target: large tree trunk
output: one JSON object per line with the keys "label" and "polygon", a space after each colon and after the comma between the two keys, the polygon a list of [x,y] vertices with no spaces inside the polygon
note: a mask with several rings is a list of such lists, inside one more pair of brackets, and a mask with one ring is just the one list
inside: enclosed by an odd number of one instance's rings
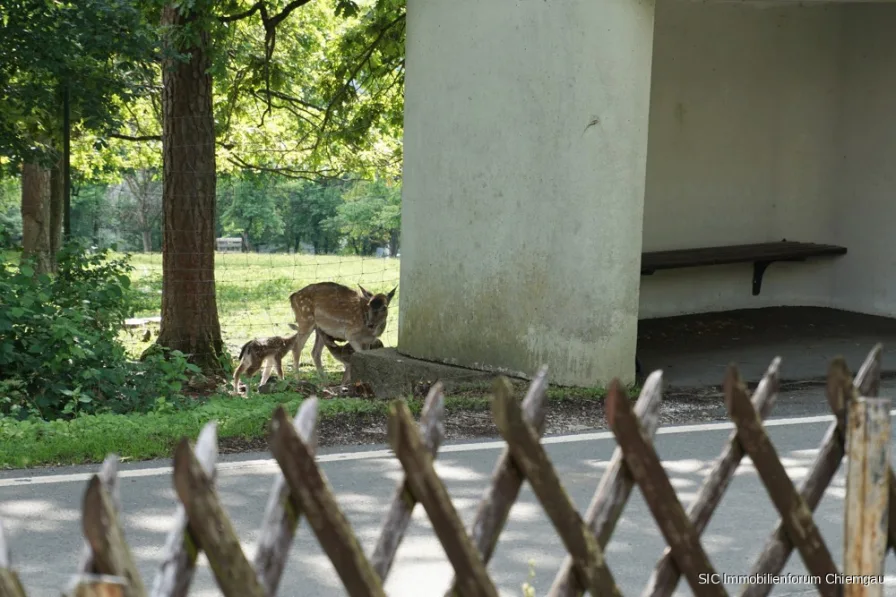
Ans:
{"label": "large tree trunk", "polygon": [[[163,275],[161,327],[157,341],[159,345],[181,351],[208,374],[220,374],[223,346],[216,302],[214,261],[216,206],[215,134],[212,107],[212,81],[208,70],[210,63],[207,51],[209,36],[207,31],[200,31],[196,48],[179,48],[190,53],[189,63],[169,59],[164,66],[163,83]],[[182,37],[183,25],[201,26],[194,13],[185,17],[173,5],[163,8],[162,25],[173,27],[172,37]]]}
{"label": "large tree trunk", "polygon": [[50,173],[49,227],[49,241],[51,270],[56,271],[57,255],[62,245],[64,217],[64,190],[63,161],[61,157]]}
{"label": "large tree trunk", "polygon": [[50,172],[37,164],[24,164],[22,170],[22,197],[21,208],[23,232],[23,258],[34,258],[34,266],[36,273],[46,273],[51,271],[52,264],[50,254]]}
{"label": "large tree trunk", "polygon": [[151,253],[152,247],[151,234],[151,230],[143,229],[142,233],[143,253]]}

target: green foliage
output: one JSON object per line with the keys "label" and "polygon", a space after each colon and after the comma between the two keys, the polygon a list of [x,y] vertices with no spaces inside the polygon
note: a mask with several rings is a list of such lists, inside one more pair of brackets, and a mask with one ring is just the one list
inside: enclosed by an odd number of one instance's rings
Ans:
{"label": "green foliage", "polygon": [[[214,396],[187,409],[176,409],[166,400],[160,399],[152,410],[146,413],[122,415],[108,414],[90,415],[82,414],[70,420],[43,421],[31,420],[21,421],[0,417],[0,467],[21,467],[48,464],[72,464],[101,461],[111,451],[129,459],[168,458],[181,437],[195,438],[204,424],[212,420],[217,422],[219,438],[261,439],[266,436],[272,413],[279,404],[294,414],[305,397],[297,393],[254,394],[251,400],[236,400],[230,395]],[[320,419],[338,416],[362,414],[385,414],[389,404],[365,399],[337,398],[320,402]],[[419,401],[415,400],[411,410],[419,412]]]}
{"label": "green foliage", "polygon": [[217,185],[218,203],[222,210],[221,219],[225,235],[244,235],[255,243],[274,238],[283,232],[284,225],[282,216],[278,207],[280,198],[277,193],[272,193],[269,188],[271,175],[249,173],[240,177],[227,177]]}
{"label": "green foliage", "polygon": [[70,84],[72,125],[88,131],[121,127],[120,110],[114,109],[144,92],[148,68],[157,39],[153,30],[132,0],[81,0],[77,1],[13,0],[0,5],[0,79],[0,156],[13,166],[23,161],[34,161],[49,164],[56,160],[58,143],[61,136],[62,89]]}
{"label": "green foliage", "polygon": [[327,56],[330,67],[319,72],[314,84],[316,94],[326,102],[318,127],[315,150],[324,150],[328,156],[334,146],[349,154],[354,172],[364,177],[372,176],[376,171],[399,176],[398,166],[401,161],[401,132],[403,127],[406,19],[406,2],[402,0],[374,0],[359,9],[357,17],[348,22],[336,42],[327,48]]}
{"label": "green foliage", "polygon": [[158,398],[178,393],[194,368],[180,353],[160,355],[142,362],[130,362],[116,335],[133,308],[133,295],[129,275],[131,268],[126,257],[109,259],[106,250],[92,254],[76,244],[67,244],[58,256],[58,273],[54,276],[36,275],[29,262],[23,261],[17,269],[5,263],[0,269],[0,413],[19,418],[36,417],[44,419],[68,418],[81,413],[122,413],[151,408]]}
{"label": "green foliage", "polygon": [[336,215],[328,220],[327,225],[345,237],[354,254],[369,255],[378,247],[388,246],[393,256],[397,250],[401,219],[401,187],[397,184],[390,184],[380,179],[372,181],[356,181],[343,196],[343,200],[336,209]]}
{"label": "green foliage", "polygon": [[[289,413],[295,413],[304,399],[302,394],[286,392],[253,395],[251,400],[235,400],[232,395],[213,396],[186,409],[175,408],[166,400],[160,399],[152,410],[147,413],[80,415],[70,420],[41,421],[35,420],[18,421],[0,416],[0,467],[21,467],[51,464],[75,464],[101,461],[109,453],[114,452],[127,459],[169,458],[178,441],[183,437],[195,438],[206,423],[212,420],[217,422],[219,439],[238,438],[245,440],[259,440],[266,437],[273,411],[281,404]],[[334,398],[319,402],[319,420],[349,416],[387,416],[389,402],[357,398]],[[422,409],[422,399],[410,398],[406,401],[412,413],[417,417]],[[452,398],[447,398],[448,408],[454,408]]]}
{"label": "green foliage", "polygon": [[[367,178],[377,173],[400,175],[404,72],[404,0],[324,0],[295,7],[289,0],[230,0],[218,3],[207,0],[96,0],[72,1],[14,0],[0,7],[0,89],[0,164],[13,165],[35,153],[53,158],[61,124],[61,91],[66,81],[76,81],[71,95],[74,136],[72,140],[74,175],[112,182],[122,169],[159,166],[160,155],[161,113],[160,107],[161,59],[187,59],[186,50],[201,43],[211,57],[219,167],[224,170],[249,168],[307,180],[347,173]],[[185,22],[175,27],[159,26],[162,9],[169,4],[185,15]],[[113,132],[143,139],[139,144],[114,138]]]}
{"label": "green foliage", "polygon": [[21,198],[21,187],[17,180],[6,178],[0,178],[0,248],[9,248],[17,245],[22,233],[22,222],[20,206]]}
{"label": "green foliage", "polygon": [[[400,236],[401,210],[401,184],[382,178],[371,180],[326,180],[318,181],[294,180],[273,174],[248,171],[221,175],[217,187],[218,234],[226,236],[247,236],[253,250],[298,251],[307,244],[318,254],[348,253],[358,255],[371,255],[376,249],[388,247],[393,255],[397,253]],[[151,249],[157,252],[161,244],[161,191],[157,179],[148,180],[155,186],[145,193],[143,183],[134,193],[126,183],[147,175],[141,170],[122,174],[120,187],[103,184],[85,184],[78,186],[72,200],[72,235],[99,247],[106,247],[117,244],[129,251],[143,251],[142,231],[147,230]],[[0,231],[2,231],[2,201],[0,201]],[[17,205],[10,213],[19,214]],[[11,229],[21,234],[20,227]]]}
{"label": "green foliage", "polygon": [[284,197],[280,204],[284,222],[284,245],[298,252],[301,242],[309,243],[317,254],[336,253],[341,240],[340,232],[324,224],[337,215],[338,206],[342,203],[343,184],[339,181],[310,182],[304,181],[294,181],[282,187]]}

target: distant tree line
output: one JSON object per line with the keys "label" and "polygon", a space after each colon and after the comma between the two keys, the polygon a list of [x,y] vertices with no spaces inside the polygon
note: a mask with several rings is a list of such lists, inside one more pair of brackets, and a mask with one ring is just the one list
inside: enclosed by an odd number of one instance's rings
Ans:
{"label": "distant tree line", "polygon": [[[246,172],[220,176],[217,187],[216,236],[242,237],[244,252],[312,252],[316,254],[337,254],[371,255],[380,250],[394,257],[400,250],[401,184],[397,181],[378,179],[370,181],[349,178],[314,181],[290,179],[267,173]],[[148,168],[125,173],[116,182],[86,183],[76,180],[73,189],[71,226],[73,238],[82,239],[99,248],[117,245],[120,250],[132,252],[160,252],[162,245],[162,183],[158,170]],[[0,247],[12,248],[21,246],[22,230],[18,183],[7,178],[0,185]]]}

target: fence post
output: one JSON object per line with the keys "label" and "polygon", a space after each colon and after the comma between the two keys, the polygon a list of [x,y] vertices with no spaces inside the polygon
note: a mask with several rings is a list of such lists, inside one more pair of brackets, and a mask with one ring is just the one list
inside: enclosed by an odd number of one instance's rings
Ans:
{"label": "fence post", "polygon": [[865,577],[864,583],[861,578],[844,584],[844,597],[882,597],[884,586],[882,580],[887,545],[890,447],[891,428],[889,399],[881,398],[858,397],[849,402],[847,424],[847,448],[848,464],[846,484],[844,548],[844,575]]}

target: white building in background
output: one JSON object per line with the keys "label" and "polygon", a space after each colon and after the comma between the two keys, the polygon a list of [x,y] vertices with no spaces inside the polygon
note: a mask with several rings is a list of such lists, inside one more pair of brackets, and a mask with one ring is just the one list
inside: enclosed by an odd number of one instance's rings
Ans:
{"label": "white building in background", "polygon": [[[891,232],[896,218],[896,5],[888,2],[695,2],[688,0],[574,0],[507,4],[474,0],[408,0],[402,243],[408,250],[402,264],[398,350],[409,356],[528,375],[547,362],[552,382],[574,385],[606,384],[612,376],[633,380],[638,318],[776,305],[827,306],[887,316],[896,315],[896,239]],[[847,247],[844,257],[770,265],[757,296],[750,291],[753,268],[749,263],[668,270],[641,277],[642,252],[778,241],[782,239]]]}

